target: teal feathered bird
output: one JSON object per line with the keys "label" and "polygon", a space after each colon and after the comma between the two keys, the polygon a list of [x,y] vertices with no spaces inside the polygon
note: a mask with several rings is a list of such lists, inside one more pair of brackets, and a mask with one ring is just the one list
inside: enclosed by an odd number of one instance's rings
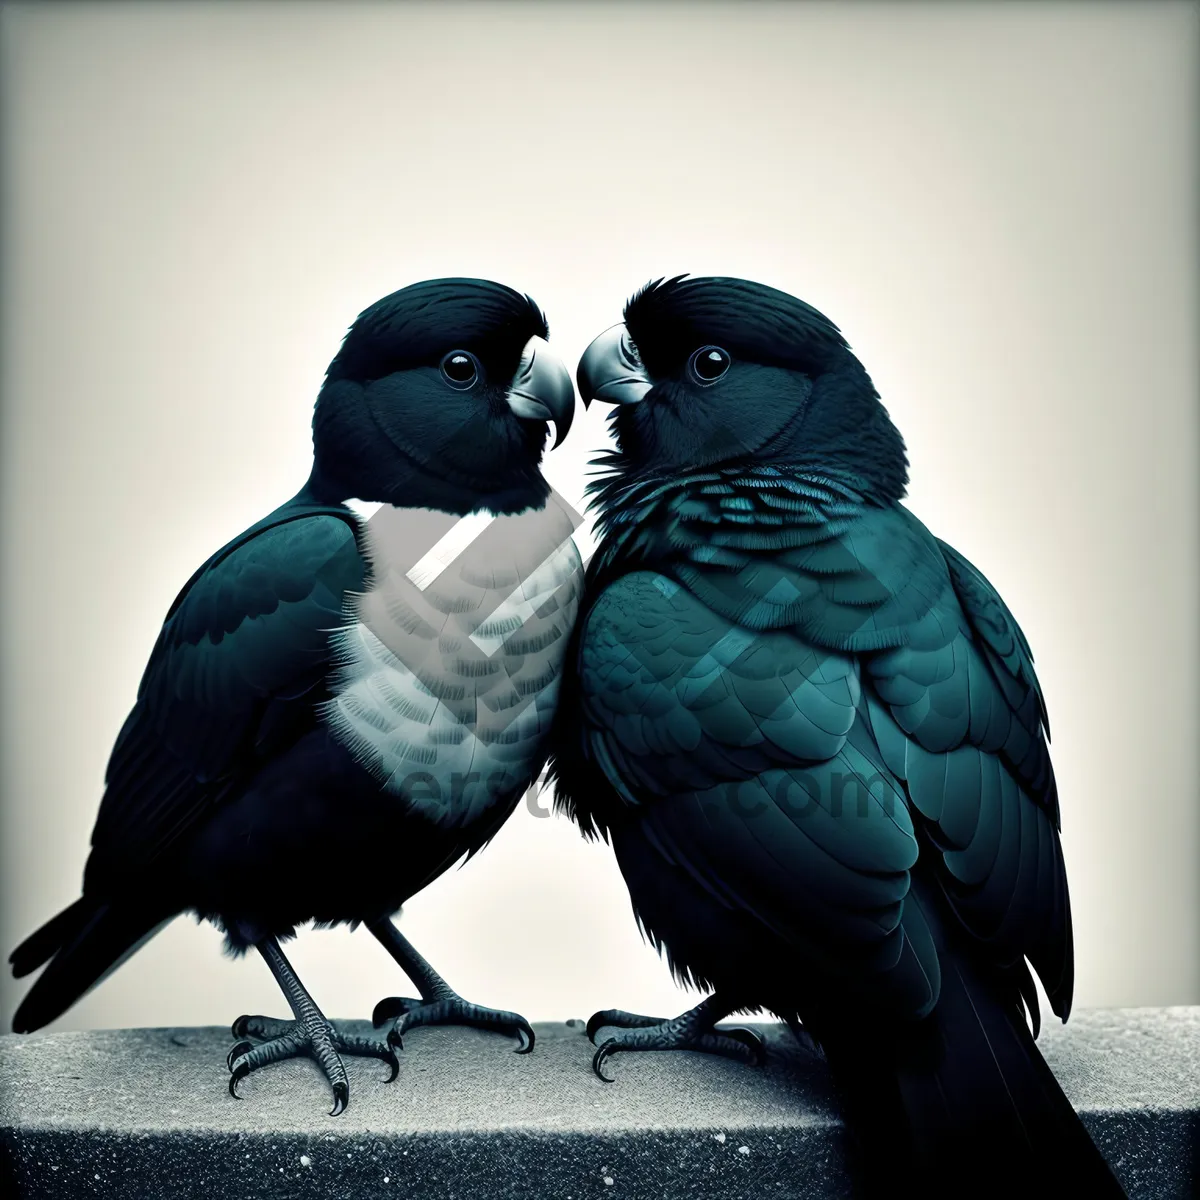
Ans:
{"label": "teal feathered bird", "polygon": [[698,1007],[669,1023],[612,1010],[595,1014],[588,1032],[609,1028],[593,1065],[619,1050],[687,1047],[752,1058],[760,1049],[748,1031],[714,1031],[714,1023],[737,1011],[770,1011],[811,1035],[828,1059],[858,1141],[861,1178],[872,1195],[1123,1195],[1035,1045],[1039,1016],[1031,964],[1059,1018],[1068,1018],[1073,982],[1071,921],[1046,711],[1028,643],[998,593],[963,555],[931,534],[901,503],[908,477],[905,447],[866,373],[833,323],[799,299],[741,279],[682,277],[647,285],[584,354],[577,377],[583,398],[613,402],[616,445],[596,490],[600,537],[566,667],[553,762],[560,804],[588,834],[610,837],[640,924],[680,978],[713,993]]}

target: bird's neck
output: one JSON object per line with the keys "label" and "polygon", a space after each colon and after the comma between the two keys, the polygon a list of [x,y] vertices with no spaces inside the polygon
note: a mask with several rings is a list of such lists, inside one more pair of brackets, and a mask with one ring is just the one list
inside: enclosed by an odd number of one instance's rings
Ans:
{"label": "bird's neck", "polygon": [[850,471],[796,465],[759,464],[699,469],[669,477],[646,475],[630,480],[626,475],[612,476],[593,485],[601,545],[596,555],[598,571],[631,569],[656,563],[666,569],[673,560],[738,569],[752,559],[798,544],[807,534],[850,525],[876,503]]}
{"label": "bird's neck", "polygon": [[535,471],[499,486],[470,485],[437,473],[416,462],[406,463],[402,471],[390,470],[386,472],[356,471],[354,480],[347,480],[328,470],[318,458],[300,495],[307,502],[338,504],[350,499],[376,502],[403,508],[427,508],[460,516],[482,509],[501,515],[510,515],[541,508],[549,495],[549,486],[539,472]]}

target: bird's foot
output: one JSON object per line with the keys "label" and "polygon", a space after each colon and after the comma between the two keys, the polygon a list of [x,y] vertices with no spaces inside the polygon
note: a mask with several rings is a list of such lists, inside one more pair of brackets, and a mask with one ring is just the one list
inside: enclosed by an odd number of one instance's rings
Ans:
{"label": "bird's foot", "polygon": [[514,1052],[522,1054],[532,1052],[535,1042],[535,1034],[529,1022],[518,1013],[487,1008],[469,1002],[447,989],[447,993],[430,1000],[413,998],[391,997],[381,1000],[376,1006],[372,1015],[372,1024],[378,1028],[391,1020],[392,1026],[387,1036],[389,1045],[403,1048],[403,1034],[420,1026],[462,1025],[516,1036],[520,1043]]}
{"label": "bird's foot", "polygon": [[349,1097],[349,1082],[340,1054],[375,1057],[389,1064],[391,1072],[386,1082],[392,1082],[398,1075],[399,1063],[394,1050],[388,1042],[339,1032],[332,1023],[318,1013],[306,1020],[284,1020],[261,1016],[241,1016],[233,1024],[231,1034],[238,1040],[228,1053],[227,1062],[230,1072],[229,1093],[238,1099],[237,1085],[249,1073],[263,1066],[288,1058],[308,1055],[316,1061],[330,1083],[334,1094],[334,1104],[330,1115],[337,1116],[346,1109]]}
{"label": "bird's foot", "polygon": [[728,1058],[755,1066],[764,1065],[766,1058],[765,1049],[761,1038],[750,1030],[738,1028],[717,1030],[711,1022],[700,1019],[697,1009],[672,1019],[655,1018],[618,1010],[601,1010],[589,1019],[586,1029],[589,1038],[595,1045],[597,1033],[603,1028],[616,1031],[600,1044],[593,1058],[592,1067],[597,1076],[606,1082],[613,1082],[602,1070],[610,1055],[620,1051],[692,1050]]}

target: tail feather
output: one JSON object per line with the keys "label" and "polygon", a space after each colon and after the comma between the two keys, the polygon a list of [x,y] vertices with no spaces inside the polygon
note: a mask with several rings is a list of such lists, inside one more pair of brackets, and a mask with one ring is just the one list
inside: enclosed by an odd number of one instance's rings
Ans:
{"label": "tail feather", "polygon": [[849,1124],[859,1143],[857,1164],[866,1195],[894,1197],[904,1192],[928,1198],[970,1197],[1041,1198],[1083,1196],[1093,1200],[1122,1200],[1126,1195],[1040,1053],[1026,1018],[1027,1007],[1036,1029],[1038,1002],[1032,978],[1024,964],[1000,970],[982,960],[979,945],[944,920],[936,891],[925,880],[914,878],[910,900],[919,906],[936,945],[941,971],[940,993],[932,1014],[914,1024],[884,1027],[839,1019],[809,1025],[818,1038],[843,1096]]}
{"label": "tail feather", "polygon": [[59,950],[64,942],[74,937],[80,928],[92,915],[94,908],[90,901],[82,897],[37,930],[14,950],[9,959],[15,977],[19,978],[29,974],[41,966]]}
{"label": "tail feather", "polygon": [[912,1194],[927,1197],[989,1196],[1123,1198],[1125,1193],[1039,1052],[1021,1006],[1019,982],[983,972],[964,955],[942,955],[942,988],[934,1013],[911,1028],[886,1036],[847,1025],[833,1025],[818,1035],[847,1105],[847,1114],[859,1140],[859,1166],[867,1194],[895,1197],[902,1179]]}
{"label": "tail feather", "polygon": [[45,969],[19,1007],[13,1019],[13,1032],[30,1033],[53,1021],[127,959],[174,915],[132,908],[84,897],[55,917],[19,946],[10,957],[15,976],[26,975],[49,960]]}

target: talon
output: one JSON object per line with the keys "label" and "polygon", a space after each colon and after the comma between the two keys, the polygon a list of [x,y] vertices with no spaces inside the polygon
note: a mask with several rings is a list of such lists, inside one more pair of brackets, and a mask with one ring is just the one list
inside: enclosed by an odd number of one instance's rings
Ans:
{"label": "talon", "polygon": [[608,1057],[616,1047],[617,1043],[611,1039],[600,1046],[593,1057],[592,1066],[594,1072],[603,1082],[610,1083],[615,1081],[603,1073],[602,1067]]}
{"label": "talon", "polygon": [[386,1039],[389,1046],[395,1050],[403,1050],[403,1044],[402,1035],[394,1025],[389,1032]]}
{"label": "talon", "polygon": [[390,1083],[395,1081],[399,1073],[399,1059],[389,1043],[388,1048],[388,1055],[385,1060],[388,1064],[390,1068],[390,1074],[384,1083]]}
{"label": "talon", "polygon": [[334,1099],[334,1103],[329,1115],[332,1116],[337,1116],[344,1112],[348,1105],[349,1091],[348,1084],[340,1082],[333,1084]]}
{"label": "talon", "polygon": [[516,1049],[515,1053],[522,1054],[527,1054],[533,1051],[536,1039],[535,1034],[531,1026],[527,1023],[517,1027],[517,1036],[521,1041],[521,1045]]}
{"label": "talon", "polygon": [[236,1039],[240,1039],[245,1037],[248,1031],[247,1027],[249,1019],[249,1014],[244,1014],[235,1019],[231,1027],[231,1035]]}
{"label": "talon", "polygon": [[587,1036],[592,1043],[595,1044],[595,1035],[599,1029],[604,1027],[605,1023],[604,1018],[608,1015],[604,1010],[593,1014],[588,1021],[585,1030]]}
{"label": "talon", "polygon": [[236,1090],[238,1084],[249,1072],[249,1066],[244,1062],[240,1062],[236,1067],[232,1068],[228,1086],[229,1094],[236,1099],[241,1099]]}
{"label": "talon", "polygon": [[227,1057],[227,1067],[232,1072],[235,1059],[248,1052],[253,1049],[253,1044],[246,1040],[242,1040],[235,1043],[233,1047],[229,1050]]}

